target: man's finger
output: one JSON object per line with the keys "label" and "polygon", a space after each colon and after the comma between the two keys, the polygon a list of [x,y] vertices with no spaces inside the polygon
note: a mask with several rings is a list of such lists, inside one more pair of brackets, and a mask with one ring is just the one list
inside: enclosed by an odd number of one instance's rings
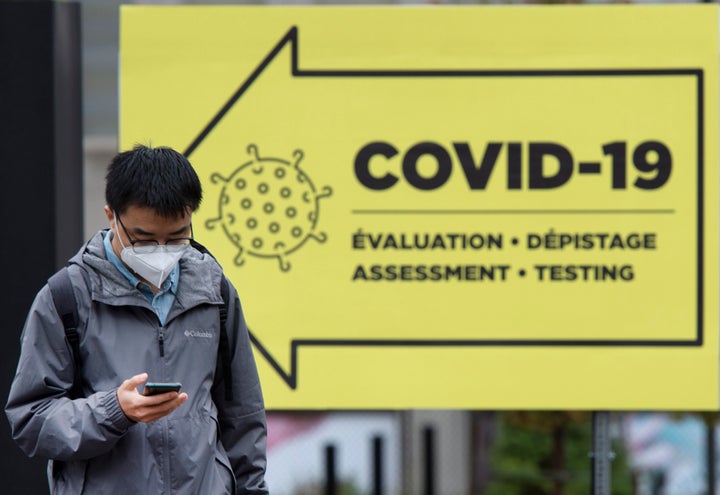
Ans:
{"label": "man's finger", "polygon": [[141,373],[130,378],[124,381],[120,387],[121,389],[131,391],[136,389],[140,385],[146,382],[148,377],[147,373]]}
{"label": "man's finger", "polygon": [[[168,393],[177,395],[177,396],[169,400],[153,405],[147,404],[141,408],[138,420],[144,422],[151,422],[161,418],[169,414],[182,405],[187,399],[187,394],[183,393],[178,395],[176,391]],[[149,397],[145,397],[142,399],[156,399],[166,394],[160,394],[158,395]]]}
{"label": "man's finger", "polygon": [[155,406],[176,399],[180,393],[173,391],[159,394],[147,396],[143,396],[143,404],[146,406]]}

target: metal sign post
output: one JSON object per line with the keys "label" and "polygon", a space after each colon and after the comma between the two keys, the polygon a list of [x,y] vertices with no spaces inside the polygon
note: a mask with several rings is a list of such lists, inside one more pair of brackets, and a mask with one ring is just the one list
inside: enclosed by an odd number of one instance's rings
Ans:
{"label": "metal sign post", "polygon": [[610,412],[604,412],[597,411],[592,413],[592,428],[593,432],[592,441],[592,450],[590,454],[592,465],[592,495],[611,495],[611,463],[615,456],[611,449],[609,425]]}

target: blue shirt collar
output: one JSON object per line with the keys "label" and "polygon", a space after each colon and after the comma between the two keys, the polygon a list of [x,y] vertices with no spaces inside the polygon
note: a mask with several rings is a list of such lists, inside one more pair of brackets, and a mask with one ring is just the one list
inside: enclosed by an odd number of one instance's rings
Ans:
{"label": "blue shirt collar", "polygon": [[[148,285],[138,278],[129,270],[115,253],[111,243],[113,232],[107,229],[103,240],[105,249],[106,257],[127,279],[133,287],[138,288],[141,283],[143,287]],[[174,294],[176,294],[179,277],[179,264],[177,264],[159,289],[162,291],[167,291],[168,289]]]}

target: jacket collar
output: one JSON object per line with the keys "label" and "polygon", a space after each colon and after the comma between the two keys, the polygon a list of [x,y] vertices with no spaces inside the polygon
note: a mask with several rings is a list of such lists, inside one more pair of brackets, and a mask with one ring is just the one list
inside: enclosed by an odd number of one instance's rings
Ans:
{"label": "jacket collar", "polygon": [[[103,240],[110,230],[106,229],[96,233],[70,261],[70,263],[80,265],[86,273],[92,299],[110,305],[132,305],[152,308],[145,297],[117,269],[106,257]],[[168,316],[168,321],[181,312],[201,304],[222,304],[220,285],[222,270],[213,258],[192,248],[187,249],[179,263],[180,271],[180,281],[176,293],[176,304],[171,310]]]}

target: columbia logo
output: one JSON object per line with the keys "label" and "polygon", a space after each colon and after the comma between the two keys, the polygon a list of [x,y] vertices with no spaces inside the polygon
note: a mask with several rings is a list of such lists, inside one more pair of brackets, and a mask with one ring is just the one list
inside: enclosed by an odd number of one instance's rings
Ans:
{"label": "columbia logo", "polygon": [[186,337],[201,338],[213,338],[213,333],[207,331],[195,330],[187,330],[183,333]]}

